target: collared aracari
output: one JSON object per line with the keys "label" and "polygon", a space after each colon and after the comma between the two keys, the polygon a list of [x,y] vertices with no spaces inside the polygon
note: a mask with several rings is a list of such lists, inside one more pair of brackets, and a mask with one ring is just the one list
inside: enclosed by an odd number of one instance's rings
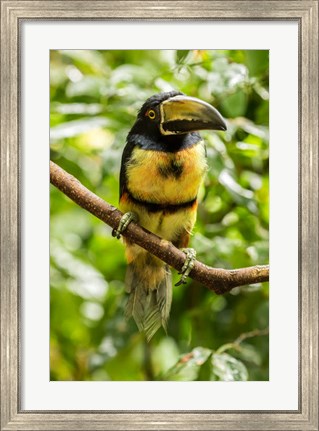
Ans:
{"label": "collared aracari", "polygon": [[[125,213],[118,228],[112,234],[118,237],[132,219],[138,221],[140,225],[185,251],[186,257],[179,284],[184,283],[195,259],[195,255],[192,249],[186,249],[196,219],[198,190],[207,169],[205,144],[197,131],[205,129],[226,130],[226,124],[219,112],[208,103],[176,91],[172,91],[155,95],[146,100],[139,112],[135,123],[129,133],[123,153],[120,175],[120,209]],[[144,332],[148,341],[162,325],[166,331],[172,298],[172,287],[170,270],[168,265],[138,246],[124,239],[128,264],[126,279],[126,284],[129,297],[126,307],[126,317],[133,317],[140,331]]]}

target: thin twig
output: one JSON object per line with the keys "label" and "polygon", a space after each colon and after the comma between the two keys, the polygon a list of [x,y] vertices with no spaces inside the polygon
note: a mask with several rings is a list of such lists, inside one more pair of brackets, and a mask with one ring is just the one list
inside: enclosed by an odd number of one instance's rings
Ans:
{"label": "thin twig", "polygon": [[264,329],[256,329],[242,334],[236,339],[233,342],[222,345],[216,352],[216,353],[220,354],[226,351],[226,350],[233,349],[238,350],[240,349],[240,345],[244,340],[255,337],[260,336],[265,336],[269,334],[269,329],[268,327]]}
{"label": "thin twig", "polygon": [[[104,201],[86,188],[75,178],[57,165],[50,160],[50,182],[76,203],[113,228],[117,228],[123,214],[118,209]],[[269,281],[269,265],[263,265],[229,270],[209,267],[198,261],[197,260],[189,276],[217,294],[223,294],[228,292],[235,287],[257,283]],[[162,239],[132,221],[123,233],[126,238],[135,243],[179,271],[182,269],[185,259],[185,254],[170,242]]]}

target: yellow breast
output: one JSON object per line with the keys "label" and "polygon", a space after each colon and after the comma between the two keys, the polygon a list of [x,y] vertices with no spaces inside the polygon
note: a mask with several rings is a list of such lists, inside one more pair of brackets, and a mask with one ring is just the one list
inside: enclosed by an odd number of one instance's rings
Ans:
{"label": "yellow breast", "polygon": [[168,153],[160,151],[146,150],[136,147],[133,151],[131,159],[127,166],[127,176],[129,192],[137,199],[155,203],[159,203],[176,204],[189,201],[195,198],[207,167],[206,162],[204,145],[201,141],[200,143],[190,148],[173,153]]}

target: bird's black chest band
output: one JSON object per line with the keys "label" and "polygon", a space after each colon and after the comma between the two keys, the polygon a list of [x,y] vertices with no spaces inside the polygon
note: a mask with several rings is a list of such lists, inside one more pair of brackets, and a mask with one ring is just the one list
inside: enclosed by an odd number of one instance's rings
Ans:
{"label": "bird's black chest band", "polygon": [[175,204],[163,203],[160,204],[138,199],[133,196],[130,192],[127,192],[128,198],[132,202],[143,207],[148,211],[153,213],[162,211],[168,214],[176,212],[183,209],[190,208],[196,203],[197,199],[196,197],[193,199],[189,201]]}

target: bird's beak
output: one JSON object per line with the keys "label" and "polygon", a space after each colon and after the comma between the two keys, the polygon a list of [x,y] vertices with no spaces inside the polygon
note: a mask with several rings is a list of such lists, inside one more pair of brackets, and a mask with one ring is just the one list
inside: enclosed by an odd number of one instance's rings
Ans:
{"label": "bird's beak", "polygon": [[160,106],[160,112],[161,116],[160,125],[160,130],[163,135],[168,135],[181,134],[205,129],[220,130],[224,131],[227,129],[226,124],[220,113],[213,107],[207,103],[199,99],[182,95],[178,95],[164,101]]}

